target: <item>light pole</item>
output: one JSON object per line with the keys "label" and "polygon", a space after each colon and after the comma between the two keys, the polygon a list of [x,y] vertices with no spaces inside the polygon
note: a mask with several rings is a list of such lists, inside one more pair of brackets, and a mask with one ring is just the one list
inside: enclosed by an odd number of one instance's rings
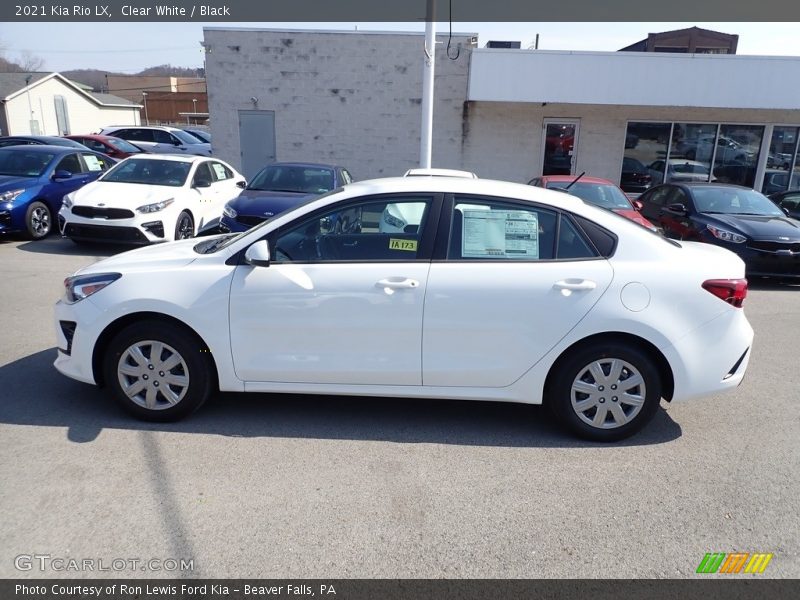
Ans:
{"label": "light pole", "polygon": [[[197,99],[195,98],[192,100],[193,104],[193,110],[194,114],[195,122],[197,122],[197,111],[196,107]],[[188,122],[188,117],[187,120]]]}
{"label": "light pole", "polygon": [[144,108],[145,115],[146,125],[149,125],[149,119],[147,109],[147,97],[148,93],[144,90],[142,93]]}
{"label": "light pole", "polygon": [[431,168],[434,89],[435,53],[435,0],[427,0],[426,15],[426,27],[424,48],[423,83],[420,149],[420,168]]}

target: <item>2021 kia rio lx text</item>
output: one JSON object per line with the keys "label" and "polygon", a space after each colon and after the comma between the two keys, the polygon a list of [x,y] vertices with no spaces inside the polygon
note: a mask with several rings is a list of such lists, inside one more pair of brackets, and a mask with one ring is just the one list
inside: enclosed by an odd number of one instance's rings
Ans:
{"label": "2021 kia rio lx text", "polygon": [[[658,410],[661,399],[675,402],[728,391],[743,381],[754,335],[741,307],[747,291],[743,261],[729,251],[706,244],[670,241],[627,219],[563,193],[503,182],[439,177],[408,177],[358,182],[310,200],[246,232],[171,243],[130,251],[86,267],[65,280],[65,295],[54,307],[59,351],[54,366],[65,375],[90,384],[105,385],[126,409],[142,419],[165,421],[187,416],[218,390],[233,391],[462,399],[548,404],[563,424],[581,437],[603,441],[621,440],[642,428]],[[403,214],[403,228],[381,226],[387,214]],[[342,212],[359,227],[335,227]]]}

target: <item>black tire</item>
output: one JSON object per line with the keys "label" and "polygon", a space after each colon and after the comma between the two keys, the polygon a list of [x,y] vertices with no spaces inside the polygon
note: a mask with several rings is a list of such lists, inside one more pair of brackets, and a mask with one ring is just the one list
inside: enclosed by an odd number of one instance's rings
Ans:
{"label": "black tire", "polygon": [[191,215],[187,212],[183,210],[177,218],[174,236],[175,240],[189,239],[194,237],[194,223]]}
{"label": "black tire", "polygon": [[45,238],[52,230],[52,215],[48,206],[44,203],[40,201],[34,201],[29,206],[26,212],[25,223],[27,236],[33,240],[39,240]]}
{"label": "black tire", "polygon": [[[125,410],[141,420],[163,422],[179,420],[197,410],[208,398],[215,387],[214,368],[210,354],[204,344],[192,333],[174,324],[154,321],[132,324],[116,335],[108,346],[103,367],[105,383]],[[175,360],[174,353],[178,355],[179,363],[159,371],[159,359],[165,364]],[[137,347],[141,353],[140,359],[146,359],[146,364],[137,363],[130,351]],[[153,343],[163,344],[163,349],[158,359],[153,354],[155,349]],[[120,368],[126,366],[129,370],[128,374],[120,373]],[[177,402],[170,402],[167,396],[178,397]],[[123,387],[123,382],[129,386],[130,396]],[[129,374],[139,369],[142,374]],[[188,385],[184,384],[182,378],[188,378]],[[140,392],[133,388],[141,386]],[[148,401],[152,403],[152,407],[147,405]]]}
{"label": "black tire", "polygon": [[[636,346],[615,342],[593,344],[573,352],[556,366],[545,400],[560,423],[581,438],[601,442],[619,441],[636,433],[652,419],[658,410],[663,389],[659,372],[652,358]],[[593,364],[601,369],[604,376],[611,376],[609,380],[598,382],[588,370]],[[627,389],[628,394],[623,392],[626,380],[632,382],[637,373],[641,378],[642,384]],[[596,390],[591,394],[577,390],[574,395],[577,406],[573,406],[573,384]],[[628,365],[617,363],[617,368],[621,367],[618,378],[609,372],[614,359]],[[602,426],[586,422],[602,420]],[[643,399],[639,407],[631,403]],[[588,408],[581,411],[581,403]]]}

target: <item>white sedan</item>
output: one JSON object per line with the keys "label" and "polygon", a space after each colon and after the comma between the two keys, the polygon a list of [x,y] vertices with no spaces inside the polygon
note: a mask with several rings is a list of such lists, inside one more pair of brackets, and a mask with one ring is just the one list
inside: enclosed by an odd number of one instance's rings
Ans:
{"label": "white sedan", "polygon": [[59,214],[59,224],[62,235],[77,241],[101,241],[140,244],[186,239],[218,225],[225,204],[237,197],[246,185],[244,177],[223,161],[205,157],[157,155],[135,155],[121,162],[96,181],[66,196]]}
{"label": "white sedan", "polygon": [[[95,263],[65,280],[66,293],[55,309],[59,372],[80,381],[105,386],[133,415],[150,420],[173,420],[189,414],[217,391],[236,391],[465,399],[549,405],[563,424],[582,437],[606,442],[631,436],[654,416],[662,399],[674,402],[732,390],[743,380],[754,335],[741,307],[747,292],[743,263],[735,254],[708,244],[670,241],[620,216],[558,192],[496,181],[437,177],[367,180],[311,200],[247,232],[135,250]],[[382,231],[380,218],[389,204],[391,213],[420,216],[418,227]],[[328,227],[342,211],[356,211],[364,217],[356,231]]]}

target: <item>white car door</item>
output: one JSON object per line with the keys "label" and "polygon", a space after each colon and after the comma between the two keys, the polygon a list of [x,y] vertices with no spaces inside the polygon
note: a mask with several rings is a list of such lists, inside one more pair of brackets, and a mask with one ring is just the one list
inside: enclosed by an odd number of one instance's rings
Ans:
{"label": "white car door", "polygon": [[446,260],[433,262],[428,280],[423,331],[423,385],[431,386],[505,387],[517,380],[574,328],[600,298],[612,280],[613,271],[608,261],[601,257],[573,221],[550,209],[540,209],[511,202],[462,197],[455,200],[455,209],[452,213],[452,231]]}
{"label": "white car door", "polygon": [[[412,197],[364,198],[337,209],[306,216],[270,236],[272,260],[268,267],[237,266],[230,290],[229,317],[233,359],[238,377],[249,382],[276,382],[408,385],[420,385],[423,309],[435,221],[428,216],[438,214],[432,197],[416,194]],[[424,205],[427,213],[421,228],[399,233],[380,233],[378,223],[387,202]]]}
{"label": "white car door", "polygon": [[203,161],[196,166],[192,179],[191,188],[191,196],[194,200],[192,208],[195,218],[196,231],[201,231],[214,226],[218,223],[221,216],[222,209],[217,210],[219,202],[219,191],[214,185],[214,179],[209,166],[209,161]]}

